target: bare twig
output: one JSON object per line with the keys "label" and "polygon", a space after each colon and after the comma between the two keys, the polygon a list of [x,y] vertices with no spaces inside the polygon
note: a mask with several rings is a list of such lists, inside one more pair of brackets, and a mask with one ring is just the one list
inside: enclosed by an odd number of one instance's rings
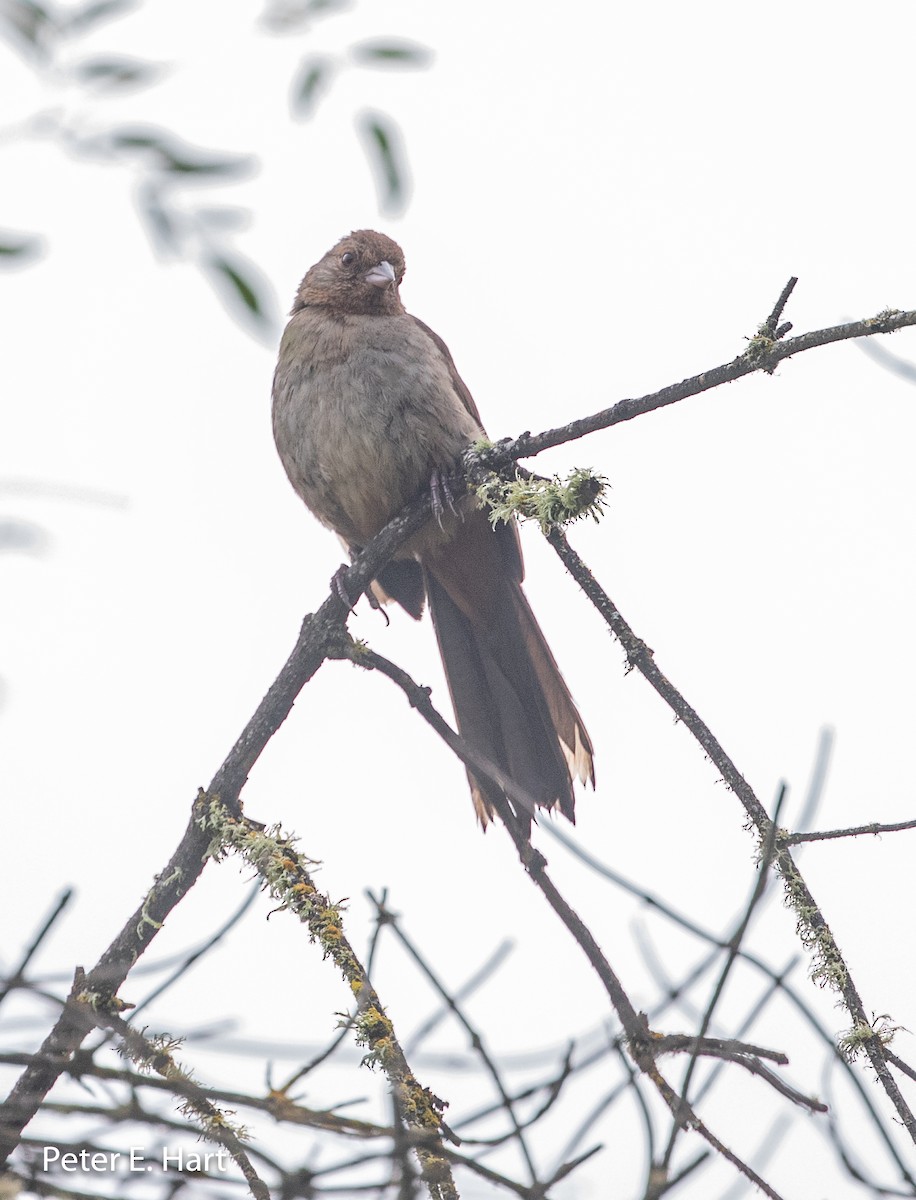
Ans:
{"label": "bare twig", "polygon": [[[460,1003],[467,999],[495,974],[514,949],[514,941],[505,938],[487,959],[464,984],[454,990],[453,997],[455,1002]],[[407,1045],[408,1052],[420,1046],[446,1016],[449,1010],[449,1005],[445,1004],[413,1032]],[[383,891],[383,903],[386,896]]]}
{"label": "bare twig", "polygon": [[869,835],[876,835],[898,832],[916,828],[916,818],[907,821],[891,824],[871,823],[867,825],[827,831],[788,833],[782,833],[779,837],[779,845],[789,847],[805,843]]}
{"label": "bare twig", "polygon": [[[635,633],[560,531],[553,529],[547,538],[567,568],[602,615],[624,648],[630,667],[637,669],[691,732],[743,806],[759,837],[765,841],[771,826],[765,810],[754,792],[705,723],[654,663],[653,652]],[[830,982],[842,996],[856,1027],[862,1029],[870,1025],[865,1008],[828,924],[787,848],[781,846],[777,836],[774,862],[784,882],[787,899],[798,917],[800,938],[815,954],[814,975],[823,982]],[[860,1041],[892,1105],[912,1138],[916,1142],[916,1118],[888,1068],[884,1044],[878,1034],[874,1032]]]}
{"label": "bare twig", "polygon": [[71,899],[73,894],[72,889],[67,888],[61,895],[37,931],[29,945],[24,952],[19,962],[10,972],[4,981],[3,986],[0,990],[0,1004],[15,989],[24,982],[26,968],[34,955]]}
{"label": "bare twig", "polygon": [[890,333],[916,324],[916,310],[903,312],[889,310],[872,318],[848,323],[803,334],[788,341],[776,341],[761,337],[753,338],[744,353],[732,361],[641,397],[625,399],[592,415],[535,435],[527,434],[513,440],[498,443],[494,449],[478,456],[485,469],[498,470],[514,459],[530,457],[548,448],[560,445],[592,433],[655,411],[759,371],[771,374],[781,362],[793,355],[846,340],[869,337],[879,333]]}
{"label": "bare twig", "polygon": [[514,1105],[497,1066],[489,1052],[479,1031],[473,1026],[456,1000],[448,991],[402,928],[396,915],[385,908],[382,901],[368,890],[365,894],[375,906],[379,923],[383,921],[393,932],[407,952],[468,1035],[472,1047],[481,1060],[497,1091],[504,1110],[512,1125],[513,1134],[528,1170],[532,1188],[539,1185],[535,1165],[521,1124],[515,1111]]}
{"label": "bare twig", "polygon": [[[653,1081],[672,1113],[687,1123],[772,1200],[780,1200],[778,1194],[744,1162],[719,1140],[677,1095],[658,1070],[653,1045],[653,1037],[636,1011],[612,968],[586,925],[565,900],[548,875],[546,859],[531,844],[510,813],[500,813],[526,871],[582,950],[603,985],[626,1032],[629,1050],[640,1069]],[[431,703],[428,690],[418,686],[404,670],[362,645],[354,645],[348,656],[364,667],[381,671],[404,691],[410,702],[465,763],[499,784],[516,801],[532,812],[536,811],[529,797],[493,764],[461,739],[444,720]]]}
{"label": "bare twig", "polygon": [[760,329],[760,334],[770,338],[777,337],[777,328],[784,309],[798,281],[798,277],[791,277],[784,287],[771,313]]}
{"label": "bare twig", "polygon": [[[731,362],[646,396],[626,400],[561,428],[519,438],[468,456],[477,469],[489,469],[658,409],[758,371],[771,373],[784,358],[821,346],[916,325],[916,312],[885,311],[874,318],[816,331],[788,340],[780,340],[785,327],[769,329],[781,314],[782,296],[764,331],[752,338],[745,352]],[[207,795],[220,797],[228,812],[238,815],[240,792],[266,743],[283,722],[301,688],[338,645],[347,611],[334,593],[313,616],[306,619],[293,653],[211,782]],[[179,845],[143,902],[85,978],[85,988],[104,1003],[111,1000],[168,915],[196,882],[206,860],[209,839],[193,817]],[[4,1162],[58,1077],[67,1069],[91,1025],[71,998],[39,1051],[30,1061],[0,1112],[0,1163]],[[624,642],[631,665],[636,666],[689,726],[744,805],[762,838],[767,828],[766,813],[706,727],[653,665],[651,653],[618,614],[611,624]],[[776,862],[797,912],[805,940],[818,948],[821,978],[832,972],[857,1026],[867,1023],[865,1010],[827,926],[785,846],[777,846]],[[357,598],[397,547],[430,517],[429,495],[415,500],[377,536],[342,577],[347,594]],[[911,1135],[916,1137],[916,1124],[887,1068],[886,1050],[877,1034],[862,1042],[882,1084]],[[550,888],[542,859],[520,845],[525,865],[592,959],[596,948]],[[634,1013],[620,985],[599,952],[594,964],[623,1019],[628,1038],[635,1036]],[[466,483],[460,474],[449,486],[457,499]],[[607,615],[613,607],[608,600],[602,610]]]}
{"label": "bare twig", "polygon": [[307,866],[308,862],[278,830],[266,830],[250,821],[230,815],[218,800],[207,798],[206,827],[218,841],[213,853],[239,852],[258,872],[274,897],[306,925],[311,937],[338,968],[358,1003],[357,1014],[350,1020],[358,1041],[367,1047],[366,1063],[378,1066],[387,1077],[398,1116],[408,1135],[421,1134],[424,1142],[416,1147],[424,1182],[433,1200],[456,1200],[457,1194],[440,1142],[440,1130],[449,1133],[441,1117],[446,1104],[419,1083],[408,1064],[392,1024],[366,972],[342,929],[342,909],[316,888]]}
{"label": "bare twig", "polygon": [[[756,882],[741,920],[728,942],[726,957],[702,1018],[681,1087],[681,1096],[686,1104],[690,1086],[699,1056],[705,1051],[701,1048],[709,1041],[706,1036],[716,1008],[724,990],[726,982],[738,958],[741,945],[755,910],[765,891],[774,854],[778,815],[785,800],[786,790],[783,784],[777,798],[773,820],[768,827],[765,844],[760,857]],[[670,1164],[677,1136],[683,1125],[675,1118],[664,1158],[666,1170]],[[760,1055],[760,1050],[749,1053]]]}

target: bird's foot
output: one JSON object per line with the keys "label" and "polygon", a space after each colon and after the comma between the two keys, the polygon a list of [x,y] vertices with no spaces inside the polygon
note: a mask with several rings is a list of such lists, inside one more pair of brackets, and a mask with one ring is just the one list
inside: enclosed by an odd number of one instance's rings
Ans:
{"label": "bird's foot", "polygon": [[454,503],[454,498],[448,483],[448,476],[435,467],[430,478],[430,488],[432,511],[440,529],[444,528],[442,519],[447,507],[455,517],[459,515]]}
{"label": "bird's foot", "polygon": [[344,582],[344,578],[349,568],[346,564],[342,564],[331,578],[330,585],[332,591],[350,613],[355,613],[355,608],[346,590]]}
{"label": "bird's foot", "polygon": [[386,610],[383,604],[375,593],[373,584],[365,593],[371,609],[380,613],[386,622],[386,627],[390,625],[390,619]]}

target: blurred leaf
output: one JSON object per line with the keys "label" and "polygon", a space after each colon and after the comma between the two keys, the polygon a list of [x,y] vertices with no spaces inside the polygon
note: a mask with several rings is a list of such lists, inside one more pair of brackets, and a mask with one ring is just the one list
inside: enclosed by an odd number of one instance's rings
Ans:
{"label": "blurred leaf", "polygon": [[180,224],[173,216],[159,188],[146,181],[141,186],[138,193],[138,205],[142,216],[145,220],[154,246],[161,251],[180,252]]}
{"label": "blurred leaf", "polygon": [[57,32],[57,23],[49,10],[34,0],[0,0],[0,29],[14,45],[36,57],[46,58],[48,54],[47,42],[53,34]]}
{"label": "blurred leaf", "polygon": [[68,33],[82,34],[89,31],[92,27],[117,17],[134,8],[137,0],[98,0],[70,14],[66,19],[65,30]]}
{"label": "blurred leaf", "polygon": [[144,131],[128,129],[113,131],[109,137],[110,144],[116,148],[134,149],[134,148],[162,150],[163,142],[159,135],[151,131]]}
{"label": "blurred leaf", "polygon": [[351,53],[360,65],[379,67],[411,67],[424,68],[430,65],[433,57],[432,51],[424,45],[404,39],[373,39],[355,43],[350,48]]}
{"label": "blurred leaf", "polygon": [[141,150],[154,152],[159,161],[158,165],[170,172],[183,175],[199,175],[237,177],[248,173],[254,167],[255,159],[251,155],[214,156],[208,151],[201,151],[185,143],[170,133],[151,127],[140,126],[113,130],[108,136],[108,145],[115,150]]}
{"label": "blurred leaf", "polygon": [[858,338],[852,344],[880,366],[904,379],[911,384],[916,382],[916,364],[898,356],[889,351],[880,343],[872,338]]}
{"label": "blurred leaf", "polygon": [[223,273],[237,293],[238,297],[246,308],[254,315],[260,318],[263,314],[263,307],[254,284],[248,280],[235,268],[223,259],[213,257],[210,261],[211,268]]}
{"label": "blurred leaf", "polygon": [[269,283],[254,264],[237,256],[231,258],[223,252],[211,252],[205,259],[203,265],[213,282],[217,292],[231,314],[237,317],[241,316],[261,334],[272,336],[276,325],[274,298]]}
{"label": "blurred leaf", "polygon": [[217,207],[202,207],[197,209],[195,214],[198,221],[212,229],[232,230],[236,231],[249,227],[251,220],[251,215],[249,210],[243,207],[226,205]]}
{"label": "blurred leaf", "polygon": [[336,68],[332,59],[324,56],[312,56],[302,61],[291,85],[291,110],[294,116],[304,117],[311,115],[318,98],[319,92],[326,89]]}
{"label": "blurred leaf", "polygon": [[276,0],[261,16],[261,23],[272,32],[283,34],[302,27],[313,17],[324,15],[349,7],[351,0]]}
{"label": "blurred leaf", "polygon": [[41,527],[32,523],[16,519],[0,519],[0,552],[18,551],[33,554],[39,554],[45,551],[48,545],[48,537],[46,531]]}
{"label": "blurred leaf", "polygon": [[148,61],[127,56],[103,56],[81,60],[72,69],[75,77],[84,82],[95,83],[107,88],[118,88],[126,86],[144,86],[162,74],[162,67],[158,64]]}
{"label": "blurred leaf", "polygon": [[393,121],[385,115],[376,113],[362,113],[357,119],[358,127],[367,145],[370,161],[375,177],[381,211],[391,214],[402,211],[406,204],[409,181],[399,130]]}
{"label": "blurred leaf", "polygon": [[23,265],[38,256],[41,251],[41,240],[38,236],[0,229],[0,267],[15,266]]}
{"label": "blurred leaf", "polygon": [[253,156],[239,155],[231,157],[194,158],[187,154],[168,152],[165,156],[165,166],[169,171],[185,175],[200,175],[236,177],[246,174],[252,169],[254,162]]}

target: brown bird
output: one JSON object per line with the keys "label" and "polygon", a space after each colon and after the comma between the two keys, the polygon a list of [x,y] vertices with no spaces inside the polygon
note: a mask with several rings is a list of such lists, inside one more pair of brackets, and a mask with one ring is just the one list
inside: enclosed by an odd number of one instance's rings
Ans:
{"label": "brown bird", "polygon": [[[400,246],[380,233],[363,229],[343,238],[308,271],[299,287],[281,343],[273,387],[273,429],[279,455],[295,490],[318,519],[337,533],[353,554],[365,545],[408,501],[455,466],[467,445],[485,435],[477,408],[443,341],[421,321],[407,313],[398,294],[406,264]],[[503,770],[539,807],[555,807],[574,822],[573,775],[595,784],[591,741],[523,591],[523,564],[515,524],[492,527],[485,512],[466,497],[457,515],[445,511],[416,534],[381,572],[371,588],[378,600],[394,600],[418,620],[427,597],[459,729],[465,740]],[[483,827],[506,798],[496,784],[468,773],[475,810]],[[515,804],[522,829],[530,816]]]}

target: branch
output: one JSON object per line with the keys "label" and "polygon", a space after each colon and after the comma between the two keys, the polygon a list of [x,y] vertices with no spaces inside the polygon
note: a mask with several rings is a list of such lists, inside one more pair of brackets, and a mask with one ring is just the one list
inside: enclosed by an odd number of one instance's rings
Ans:
{"label": "branch", "polygon": [[524,1132],[524,1127],[518,1119],[513,1101],[505,1085],[498,1067],[489,1053],[479,1032],[471,1023],[455,998],[448,991],[401,927],[396,914],[386,908],[382,899],[367,890],[366,895],[376,908],[377,921],[388,925],[404,948],[467,1034],[471,1044],[491,1078],[500,1098],[501,1105],[512,1125],[512,1136],[516,1139],[529,1174],[532,1186],[539,1186],[536,1169]]}
{"label": "branch", "polygon": [[233,816],[218,798],[209,798],[203,823],[214,838],[213,854],[240,853],[257,871],[273,896],[307,926],[311,937],[337,966],[357,1001],[357,1012],[351,1022],[357,1041],[369,1049],[363,1063],[380,1067],[388,1080],[396,1109],[409,1134],[422,1140],[415,1145],[424,1181],[433,1200],[457,1200],[457,1194],[440,1141],[440,1130],[447,1129],[441,1118],[446,1104],[419,1083],[408,1065],[393,1026],[366,972],[342,929],[342,909],[317,889],[308,870],[307,861],[277,829],[266,830],[247,819]]}
{"label": "branch", "polygon": [[[318,670],[339,634],[347,610],[334,592],[315,614],[305,618],[294,650],[209,785],[208,794],[219,796],[230,812],[240,812],[239,797],[250,772],[268,742],[288,715],[302,687]],[[113,997],[168,916],[199,878],[205,864],[210,838],[193,815],[179,845],[143,901],[86,977],[86,989],[95,994]],[[72,1006],[67,1006],[0,1109],[0,1166],[15,1148],[22,1133],[90,1029]],[[345,574],[346,594],[356,598],[403,541],[423,525],[431,510],[428,494],[390,522]]]}
{"label": "branch", "polygon": [[[731,362],[642,397],[624,400],[591,416],[534,436],[526,434],[487,450],[469,451],[465,461],[471,475],[498,469],[512,461],[658,409],[761,370],[771,374],[786,357],[820,346],[916,325],[916,311],[886,311],[873,318],[815,331],[783,342],[763,331],[751,340],[745,352]],[[336,593],[332,593],[317,612],[305,619],[295,649],[206,790],[210,796],[219,796],[230,813],[238,813],[240,792],[264,747],[285,719],[304,684],[313,676],[339,639],[346,612]],[[87,989],[100,996],[113,997],[170,912],[193,886],[205,866],[208,839],[193,817],[180,843],[140,906],[85,978]],[[25,1128],[91,1028],[78,1016],[77,1007],[68,1004],[0,1110],[0,1165],[7,1160]],[[428,519],[431,509],[428,493],[413,501],[375,537],[340,580],[347,595],[356,599],[400,545]],[[822,946],[833,946],[831,935],[784,847],[776,858],[797,911],[811,912],[808,938]],[[887,1070],[877,1036],[865,1044],[874,1066],[911,1134],[916,1138],[916,1124]],[[763,829],[766,815],[737,771],[715,742],[718,757],[707,750],[745,803],[759,829]],[[658,686],[651,677],[651,653],[619,618],[630,661]],[[847,976],[844,994],[857,1022],[866,1020],[863,1006]],[[448,482],[456,499],[467,489],[463,472]],[[665,680],[661,693],[687,707]],[[693,731],[702,728],[712,743],[712,736],[690,709]]]}
{"label": "branch", "polygon": [[[564,564],[604,618],[623,647],[630,667],[637,669],[690,731],[713,763],[728,787],[735,793],[764,844],[771,830],[771,823],[757,796],[704,722],[655,664],[652,650],[638,637],[559,530],[554,530],[546,537]],[[830,983],[841,995],[858,1031],[870,1026],[864,1006],[828,924],[790,854],[777,837],[774,861],[784,883],[787,900],[798,918],[798,933],[804,945],[814,951],[813,979],[822,983]],[[916,1142],[916,1119],[888,1067],[884,1044],[876,1032],[858,1038],[858,1043],[865,1051],[885,1091],[912,1139]]]}
{"label": "branch", "polygon": [[761,334],[751,339],[746,350],[732,361],[638,398],[623,399],[610,407],[562,426],[534,435],[526,433],[515,439],[500,441],[492,449],[474,454],[471,461],[477,460],[485,470],[497,471],[515,459],[533,456],[542,451],[657,410],[759,371],[772,374],[780,362],[802,352],[838,342],[892,332],[902,328],[916,325],[916,310],[907,311],[887,310],[874,317],[810,332],[786,341],[779,341]]}
{"label": "branch", "polygon": [[902,831],[916,828],[916,818],[907,821],[891,824],[881,824],[876,822],[871,824],[829,831],[789,833],[780,833],[778,839],[780,845],[787,847],[803,843],[837,839],[865,835],[877,835]]}
{"label": "branch", "polygon": [[[653,1048],[654,1035],[649,1032],[588,927],[568,904],[546,872],[547,860],[531,844],[508,811],[500,814],[528,874],[582,950],[603,985],[626,1032],[628,1047],[635,1062],[653,1082],[673,1115],[696,1131],[772,1200],[780,1200],[779,1195],[742,1160],[717,1139],[660,1074]],[[521,803],[535,815],[536,811],[528,796],[496,767],[456,734],[431,703],[428,689],[419,687],[405,671],[363,645],[354,643],[348,656],[360,665],[381,671],[403,690],[409,701],[466,765],[496,782],[508,792],[512,800]]]}

